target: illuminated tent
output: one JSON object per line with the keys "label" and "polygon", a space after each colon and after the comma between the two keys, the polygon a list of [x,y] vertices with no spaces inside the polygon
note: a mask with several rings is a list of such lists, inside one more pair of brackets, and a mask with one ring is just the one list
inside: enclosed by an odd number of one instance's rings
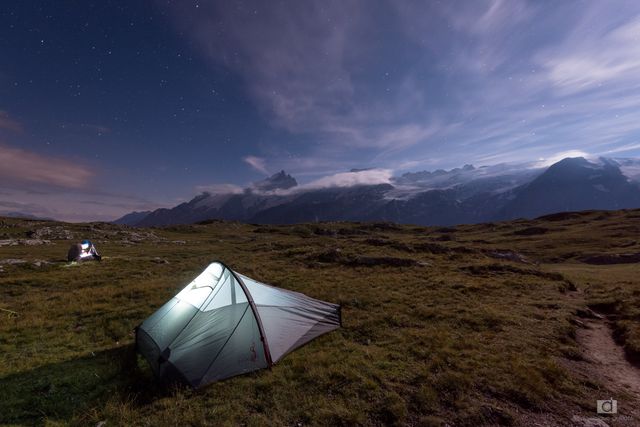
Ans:
{"label": "illuminated tent", "polygon": [[82,243],[78,243],[71,246],[68,252],[68,258],[67,258],[69,262],[79,262],[91,260],[96,260],[100,261],[101,258],[92,242],[88,240],[84,240]]}
{"label": "illuminated tent", "polygon": [[165,381],[180,380],[196,388],[218,380],[268,367],[272,365],[288,353],[317,337],[341,326],[340,306],[311,298],[303,294],[274,287],[261,283],[235,272],[220,262],[214,262],[179,293],[143,322],[136,330],[136,349],[147,359],[155,375]]}

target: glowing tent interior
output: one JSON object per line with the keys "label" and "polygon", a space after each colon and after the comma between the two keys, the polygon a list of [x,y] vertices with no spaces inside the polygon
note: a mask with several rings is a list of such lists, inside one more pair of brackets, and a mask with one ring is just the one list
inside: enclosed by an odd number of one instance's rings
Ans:
{"label": "glowing tent interior", "polygon": [[136,330],[136,348],[148,361],[157,377],[169,381],[183,381],[195,388],[226,378],[271,366],[288,353],[317,337],[341,326],[341,306],[311,298],[303,294],[263,284],[233,271],[221,262],[214,262],[180,292],[143,322]]}

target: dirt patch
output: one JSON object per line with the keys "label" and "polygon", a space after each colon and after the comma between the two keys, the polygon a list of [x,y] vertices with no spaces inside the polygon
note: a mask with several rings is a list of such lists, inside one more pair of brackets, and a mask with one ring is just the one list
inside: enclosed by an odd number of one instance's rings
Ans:
{"label": "dirt patch", "polygon": [[528,236],[537,235],[541,235],[546,234],[549,230],[548,228],[542,227],[528,227],[523,229],[517,230],[512,233],[515,235]]}
{"label": "dirt patch", "polygon": [[571,362],[573,371],[580,377],[589,382],[602,384],[606,389],[594,391],[594,413],[596,400],[600,400],[612,398],[618,401],[618,416],[604,419],[611,425],[640,425],[640,370],[627,360],[623,348],[615,343],[612,330],[606,319],[600,316],[591,316],[582,319],[581,326],[576,332],[576,338],[581,348],[582,361]]}
{"label": "dirt patch", "polygon": [[434,254],[443,254],[448,253],[451,251],[449,247],[440,244],[434,243],[427,242],[423,243],[420,243],[413,246],[416,251],[429,253]]}
{"label": "dirt patch", "polygon": [[360,256],[354,258],[346,263],[347,265],[356,266],[382,266],[405,267],[419,266],[423,264],[413,259],[407,258],[390,257],[388,256],[378,257]]}
{"label": "dirt patch", "polygon": [[551,214],[546,215],[536,218],[537,220],[552,221],[562,221],[579,218],[592,214],[595,211],[581,211],[579,212],[562,212]]}
{"label": "dirt patch", "polygon": [[373,231],[400,231],[403,229],[398,225],[391,222],[376,222],[372,223],[369,223],[361,225],[358,227],[360,230]]}
{"label": "dirt patch", "polygon": [[436,229],[435,232],[442,233],[453,233],[457,231],[455,228],[449,227],[443,227]]}
{"label": "dirt patch", "polygon": [[463,246],[448,246],[436,243],[429,242],[425,242],[414,245],[414,249],[419,252],[422,252],[434,254],[446,254],[450,253],[469,254],[478,252],[475,249]]}
{"label": "dirt patch", "polygon": [[387,239],[374,238],[370,238],[363,241],[365,244],[373,246],[384,246],[392,248],[400,251],[409,252],[414,252],[414,249],[410,246],[404,243],[391,240]]}
{"label": "dirt patch", "polygon": [[568,281],[562,274],[555,272],[547,272],[531,268],[523,268],[512,265],[492,263],[493,264],[473,265],[460,267],[460,269],[472,275],[483,276],[489,276],[497,274],[509,274],[530,275],[557,281]]}
{"label": "dirt patch", "polygon": [[585,257],[581,259],[581,261],[588,264],[601,265],[619,264],[636,263],[640,263],[640,252],[636,253],[620,254],[610,254],[594,255]]}
{"label": "dirt patch", "polygon": [[334,248],[315,254],[310,255],[307,260],[312,262],[329,263],[334,263],[349,266],[364,266],[368,267],[383,266],[402,267],[421,266],[426,264],[410,258],[405,258],[385,256],[356,256],[348,254],[344,254],[339,248]]}

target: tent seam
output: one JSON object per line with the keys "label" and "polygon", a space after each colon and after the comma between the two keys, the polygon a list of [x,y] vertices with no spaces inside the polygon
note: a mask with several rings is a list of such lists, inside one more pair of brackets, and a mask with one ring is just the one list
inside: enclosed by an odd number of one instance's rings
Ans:
{"label": "tent seam", "polygon": [[247,310],[250,306],[247,306],[244,311],[238,322],[225,341],[216,355],[207,367],[201,379],[202,381],[207,374],[219,356],[226,346],[228,342],[235,332],[246,314]]}

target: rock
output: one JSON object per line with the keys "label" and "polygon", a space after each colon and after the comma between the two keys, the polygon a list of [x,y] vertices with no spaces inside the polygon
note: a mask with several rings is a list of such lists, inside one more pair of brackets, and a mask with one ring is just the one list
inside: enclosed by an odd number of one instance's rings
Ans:
{"label": "rock", "polygon": [[51,240],[33,239],[5,239],[0,241],[0,247],[5,246],[13,246],[22,245],[33,246],[40,245],[51,244]]}
{"label": "rock", "polygon": [[489,257],[499,259],[505,259],[511,261],[527,264],[532,264],[532,262],[528,260],[525,256],[516,252],[508,250],[504,251],[498,250],[491,250],[486,252],[486,255]]}
{"label": "rock", "polygon": [[169,261],[165,259],[159,257],[155,257],[152,261],[158,264],[169,264]]}
{"label": "rock", "polygon": [[51,264],[50,262],[43,260],[36,260],[33,262],[33,266],[39,268],[43,266],[45,266]]}
{"label": "rock", "polygon": [[55,226],[53,227],[44,227],[26,232],[26,237],[34,239],[40,239],[44,237],[55,240],[70,240],[74,239],[74,234],[69,230],[61,226]]}
{"label": "rock", "polygon": [[25,239],[20,241],[20,245],[21,244],[29,246],[35,246],[40,245],[51,244],[51,240],[37,239]]}
{"label": "rock", "polygon": [[27,261],[22,259],[4,259],[0,260],[0,265],[11,265],[22,264],[27,263]]}

